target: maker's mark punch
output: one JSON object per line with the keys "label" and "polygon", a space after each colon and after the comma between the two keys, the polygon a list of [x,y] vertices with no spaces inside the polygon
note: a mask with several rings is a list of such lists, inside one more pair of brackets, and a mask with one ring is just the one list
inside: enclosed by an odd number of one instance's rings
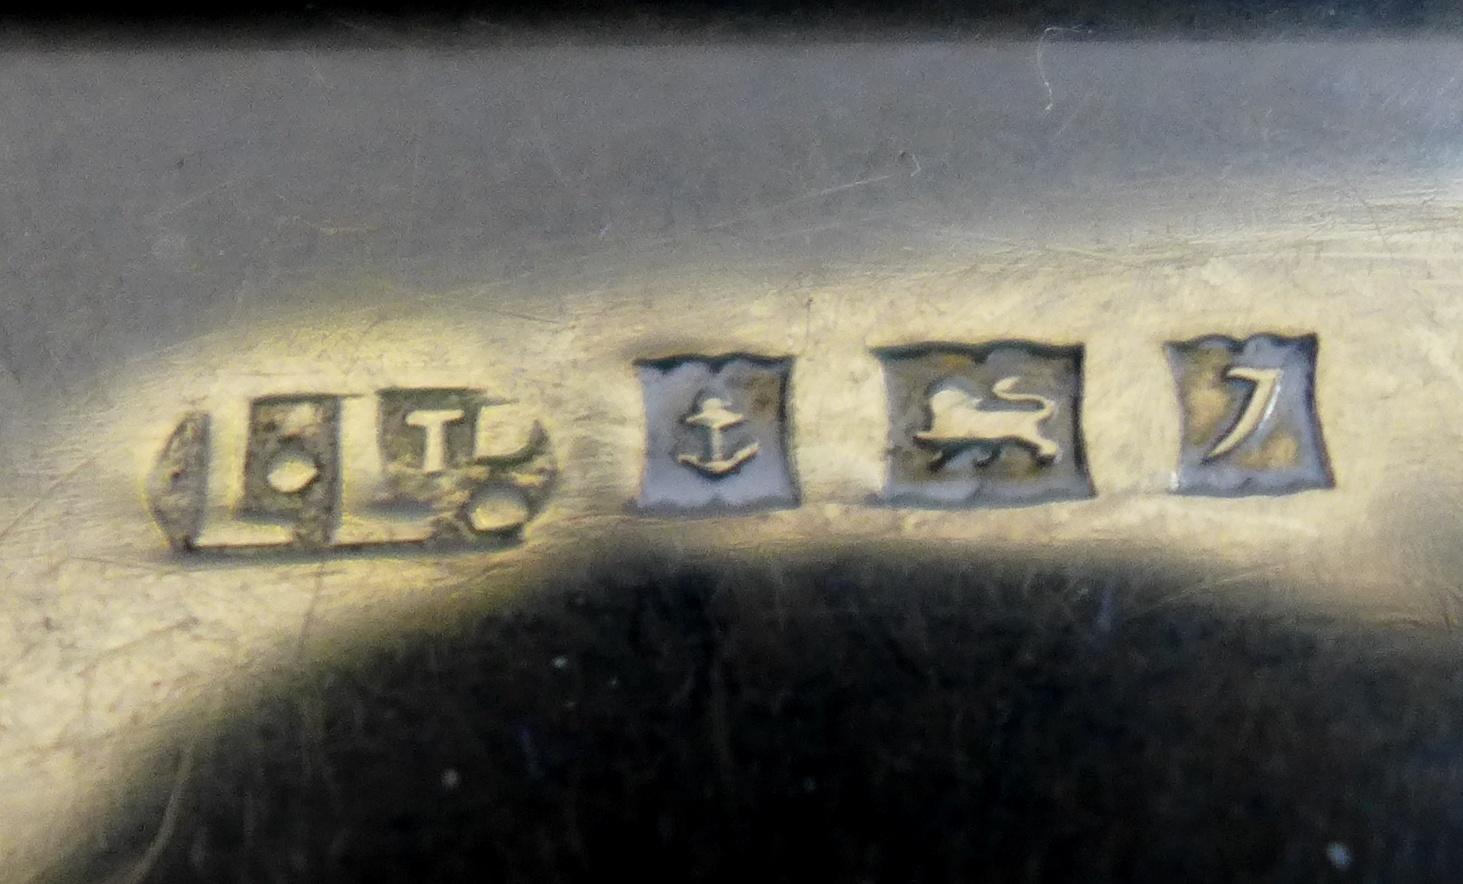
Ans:
{"label": "maker's mark punch", "polygon": [[317,553],[348,550],[469,549],[514,541],[545,504],[557,470],[544,428],[536,421],[509,420],[513,404],[488,398],[474,389],[385,389],[372,398],[315,394],[266,397],[246,402],[247,408],[188,413],[169,437],[146,483],[149,508],[173,549],[227,554],[294,551]]}

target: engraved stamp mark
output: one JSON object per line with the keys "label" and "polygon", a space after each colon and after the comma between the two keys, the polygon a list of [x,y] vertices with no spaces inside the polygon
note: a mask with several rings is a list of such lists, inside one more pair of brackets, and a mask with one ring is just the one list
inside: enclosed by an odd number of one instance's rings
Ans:
{"label": "engraved stamp mark", "polygon": [[329,543],[338,521],[340,454],[339,431],[339,397],[312,395],[269,397],[254,400],[251,405],[244,469],[244,488],[239,510],[243,516],[266,521],[277,521],[291,525],[296,545],[319,548]]}
{"label": "engraved stamp mark", "polygon": [[[360,410],[374,404],[362,397],[307,395],[263,397],[249,403],[239,496],[219,513],[209,509],[210,491],[228,487],[230,477],[217,475],[210,416],[200,411],[185,415],[165,443],[145,486],[149,507],[171,547],[180,551],[210,550],[223,553],[475,547],[513,541],[545,504],[557,470],[546,434],[538,421],[506,420],[513,406],[469,389],[387,389],[376,394],[372,416]],[[289,529],[286,539],[203,542],[210,517],[224,522],[283,524]]]}
{"label": "engraved stamp mark", "polygon": [[1082,348],[1056,346],[1024,341],[1003,341],[977,345],[937,343],[876,350],[884,368],[890,413],[889,468],[885,496],[890,502],[940,506],[986,506],[1019,505],[1092,496],[1093,490],[1086,468],[1079,420]]}
{"label": "engraved stamp mark", "polygon": [[1334,483],[1315,406],[1313,389],[1318,342],[1314,334],[1295,337],[1262,334],[1243,339],[1214,335],[1168,344],[1166,348],[1184,418],[1175,490],[1185,494],[1231,496],[1253,494],[1283,494],[1307,489],[1332,487]]}
{"label": "engraved stamp mark", "polygon": [[202,530],[206,501],[206,484],[208,464],[210,421],[208,414],[203,412],[190,412],[183,417],[168,438],[146,480],[146,494],[150,511],[173,549],[190,549]]}
{"label": "engraved stamp mark", "polygon": [[999,455],[1001,446],[1008,443],[1025,447],[1039,465],[1054,463],[1061,452],[1061,446],[1044,434],[1043,425],[1055,412],[1055,403],[1044,396],[1014,392],[1012,388],[1021,382],[1020,376],[1008,376],[996,381],[991,388],[993,400],[1006,403],[1032,402],[1038,406],[1037,410],[982,409],[983,398],[966,392],[956,384],[943,385],[928,398],[931,415],[930,428],[913,434],[916,443],[933,451],[929,468],[936,472],[952,457],[972,448],[976,451],[976,462],[983,467]]}
{"label": "engraved stamp mark", "polygon": [[735,511],[796,506],[799,496],[788,452],[786,395],[791,360],[744,355],[714,357],[690,356],[639,362],[637,367],[643,390],[647,422],[646,462],[638,505],[646,510]]}
{"label": "engraved stamp mark", "polygon": [[470,388],[388,389],[379,392],[379,442],[384,481],[378,501],[384,508],[413,506],[426,510],[436,539],[455,538],[470,542],[480,535],[513,535],[539,510],[554,468],[545,458],[547,438],[539,422],[508,433],[495,424],[504,404]]}
{"label": "engraved stamp mark", "polygon": [[760,443],[752,441],[728,455],[725,449],[725,432],[745,422],[745,415],[727,409],[727,403],[717,397],[709,397],[703,401],[697,412],[682,419],[687,424],[704,428],[707,434],[707,458],[683,453],[677,456],[678,462],[691,467],[710,477],[722,477],[735,471],[760,452]]}

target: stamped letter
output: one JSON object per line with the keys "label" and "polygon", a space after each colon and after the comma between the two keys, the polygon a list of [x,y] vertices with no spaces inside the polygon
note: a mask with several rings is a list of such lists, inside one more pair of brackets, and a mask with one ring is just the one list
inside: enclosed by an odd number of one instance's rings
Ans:
{"label": "stamped letter", "polygon": [[1262,333],[1242,340],[1216,335],[1166,345],[1184,420],[1175,489],[1184,494],[1232,496],[1252,494],[1279,494],[1332,486],[1333,482],[1312,394],[1318,341],[1313,334],[1293,338]]}

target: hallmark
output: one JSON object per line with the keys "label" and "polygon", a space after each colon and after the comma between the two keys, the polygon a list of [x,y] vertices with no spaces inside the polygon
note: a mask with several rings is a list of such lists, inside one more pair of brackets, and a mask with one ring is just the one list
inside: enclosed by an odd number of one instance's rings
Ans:
{"label": "hallmark", "polygon": [[800,500],[788,451],[787,383],[791,368],[790,360],[743,355],[714,357],[690,356],[636,363],[644,394],[647,425],[647,451],[638,507],[648,510],[740,511],[794,506]]}
{"label": "hallmark", "polygon": [[[519,406],[471,388],[385,388],[370,396],[300,393],[265,396],[217,409],[185,413],[168,436],[145,483],[147,506],[170,547],[181,552],[321,554],[355,550],[490,549],[517,542],[547,503],[559,470],[543,425]],[[1026,506],[1094,497],[1081,423],[1084,398],[1082,346],[996,339],[980,343],[924,343],[873,350],[883,369],[888,417],[884,488],[877,498],[886,505],[946,508]],[[793,359],[735,353],[679,356],[634,362],[644,402],[645,450],[636,508],[645,513],[736,515],[800,505],[789,403]],[[1182,427],[1173,491],[1188,496],[1276,495],[1335,486],[1314,396],[1318,337],[1257,334],[1243,339],[1214,335],[1166,344]]]}
{"label": "hallmark", "polygon": [[147,481],[148,506],[171,547],[182,552],[248,553],[477,548],[514,542],[545,504],[557,470],[545,431],[536,420],[526,427],[501,420],[511,405],[470,389],[387,389],[373,398],[317,394],[272,396],[251,400],[236,433],[217,433],[218,416],[196,411],[185,415],[168,438]]}
{"label": "hallmark", "polygon": [[1093,496],[1093,488],[1087,473],[1080,425],[1081,349],[1021,341],[1000,341],[977,345],[937,343],[876,350],[884,368],[890,414],[887,501],[898,504],[949,506],[1010,506]]}
{"label": "hallmark", "polygon": [[677,461],[713,478],[724,476],[736,471],[760,452],[760,442],[752,441],[728,455],[725,450],[725,432],[745,422],[745,415],[729,410],[726,402],[719,398],[709,397],[702,402],[696,412],[682,419],[686,424],[704,428],[707,435],[707,458],[684,453],[677,455]]}
{"label": "hallmark", "polygon": [[1230,496],[1253,494],[1283,494],[1309,489],[1333,487],[1333,480],[1314,400],[1313,388],[1318,341],[1314,335],[1291,337],[1263,334],[1243,339],[1214,335],[1166,345],[1184,420],[1175,489],[1184,494]]}

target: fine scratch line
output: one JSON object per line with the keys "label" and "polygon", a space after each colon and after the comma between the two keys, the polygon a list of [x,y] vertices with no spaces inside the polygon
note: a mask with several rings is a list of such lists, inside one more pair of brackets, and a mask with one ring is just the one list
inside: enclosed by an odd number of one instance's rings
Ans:
{"label": "fine scratch line", "polygon": [[191,772],[193,760],[193,750],[191,744],[182,750],[174,783],[155,836],[144,853],[130,870],[113,878],[113,884],[139,884],[146,879],[158,861],[176,829],[184,788]]}
{"label": "fine scratch line", "polygon": [[7,537],[23,522],[33,514],[46,502],[54,499],[54,493],[62,487],[85,468],[95,463],[101,455],[94,455],[85,459],[59,476],[56,480],[46,487],[42,494],[36,498],[0,530],[0,539]]}
{"label": "fine scratch line", "polygon": [[1054,91],[1044,65],[1044,43],[1048,35],[1055,32],[1080,33],[1084,30],[1080,27],[1049,26],[1044,28],[1036,43],[1035,56],[1035,61],[1039,76],[1046,93],[1047,99],[1043,111],[1044,115],[1054,109]]}

